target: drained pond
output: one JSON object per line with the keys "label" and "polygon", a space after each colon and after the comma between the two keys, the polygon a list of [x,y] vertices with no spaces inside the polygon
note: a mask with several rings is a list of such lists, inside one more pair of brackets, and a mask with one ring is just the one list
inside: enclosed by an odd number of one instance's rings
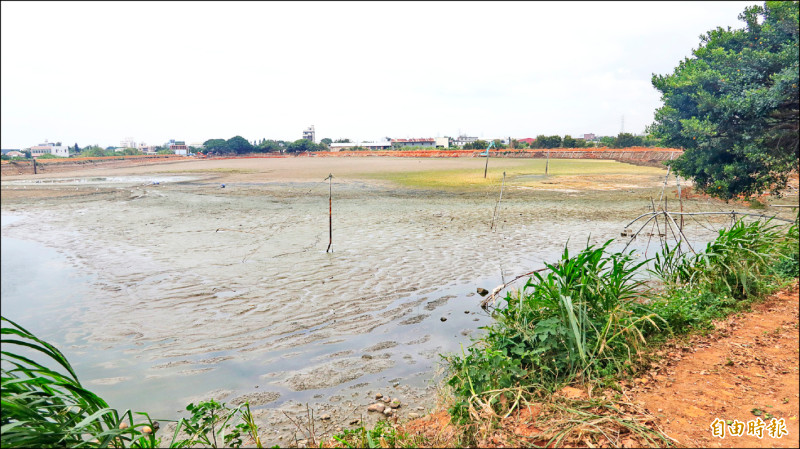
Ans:
{"label": "drained pond", "polygon": [[[649,210],[651,196],[658,198],[666,171],[605,161],[569,161],[573,164],[606,163],[588,178],[566,172],[560,177],[525,172],[528,162],[498,161],[496,165],[517,175],[502,183],[494,166],[493,180],[475,189],[404,185],[402,169],[383,177],[375,164],[392,165],[392,161],[304,161],[201,161],[178,167],[154,166],[100,175],[80,173],[37,183],[30,178],[3,180],[2,265],[2,314],[60,348],[76,369],[81,381],[119,410],[146,411],[155,418],[177,419],[188,403],[212,398],[232,404],[249,401],[267,443],[287,442],[297,430],[284,416],[311,407],[316,414],[331,413],[330,427],[345,427],[354,419],[375,420],[366,410],[377,391],[401,400],[400,417],[430,409],[434,405],[441,354],[462,351],[491,319],[479,306],[478,286],[488,290],[558,258],[566,243],[572,252],[616,237],[617,251],[628,241],[619,235],[627,222]],[[412,180],[425,170],[475,170],[482,175],[483,161],[411,161],[402,161]],[[685,231],[703,242],[713,236],[715,228],[687,225]],[[329,242],[328,189],[333,189],[332,251],[325,252]],[[640,237],[631,248],[643,253],[648,239]],[[687,209],[709,206],[686,200]],[[322,181],[329,171],[335,174],[331,185]],[[510,286],[511,291],[524,286],[524,279]],[[557,160],[549,168],[558,172]]]}

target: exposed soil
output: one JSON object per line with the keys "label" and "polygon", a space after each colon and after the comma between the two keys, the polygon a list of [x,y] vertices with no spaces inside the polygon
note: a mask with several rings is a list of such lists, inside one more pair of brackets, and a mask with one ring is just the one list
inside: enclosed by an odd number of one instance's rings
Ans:
{"label": "exposed soil", "polygon": [[[698,336],[666,353],[660,369],[636,381],[636,385],[628,394],[636,401],[641,401],[648,410],[658,418],[658,423],[668,436],[677,440],[683,446],[706,447],[796,447],[800,446],[798,423],[798,388],[800,368],[798,361],[798,286],[796,282],[792,288],[771,296],[768,300],[753,307],[753,311],[716,323],[717,331],[706,337]],[[730,436],[720,439],[712,436],[710,425],[717,418],[727,421],[737,420],[743,422],[754,420],[757,414],[769,424],[769,415],[784,419],[789,434],[779,439],[769,437],[765,431],[762,439],[752,436]]]}

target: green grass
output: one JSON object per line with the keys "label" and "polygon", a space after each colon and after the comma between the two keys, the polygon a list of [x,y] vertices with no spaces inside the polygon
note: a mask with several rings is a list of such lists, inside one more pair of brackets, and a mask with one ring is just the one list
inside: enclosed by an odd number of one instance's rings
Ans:
{"label": "green grass", "polygon": [[[392,172],[370,173],[359,175],[365,178],[390,181],[406,187],[430,189],[464,189],[469,190],[498,185],[506,171],[506,183],[517,185],[535,185],[545,179],[545,159],[508,159],[498,158],[490,159],[487,177],[483,177],[484,173],[485,159],[475,158],[475,167],[470,169],[426,170],[407,172]],[[558,159],[551,159],[548,168],[548,176],[553,177],[567,176],[650,175],[663,175],[664,169],[631,165],[608,160]]]}
{"label": "green grass", "polygon": [[551,392],[570,382],[599,382],[605,384],[634,374],[650,345],[671,336],[709,327],[713,319],[741,310],[750,303],[776,290],[798,276],[798,224],[787,227],[760,221],[746,223],[741,220],[729,229],[720,230],[718,237],[698,254],[678,254],[667,246],[657,257],[653,272],[665,282],[659,295],[649,292],[637,278],[645,262],[634,263],[631,254],[610,253],[606,250],[611,241],[600,247],[590,246],[572,257],[566,249],[558,262],[546,265],[549,271],[545,276],[537,272],[519,292],[509,292],[494,313],[495,322],[487,327],[484,335],[463,353],[445,357],[449,370],[448,382],[456,399],[450,410],[453,417],[465,425],[489,408],[499,414],[508,414],[522,399]]}

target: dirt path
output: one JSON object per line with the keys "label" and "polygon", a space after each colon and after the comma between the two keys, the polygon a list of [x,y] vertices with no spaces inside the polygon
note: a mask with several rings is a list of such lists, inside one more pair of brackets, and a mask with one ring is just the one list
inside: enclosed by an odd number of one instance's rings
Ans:
{"label": "dirt path", "polygon": [[[698,447],[796,447],[800,445],[798,429],[798,389],[800,365],[798,361],[798,286],[796,282],[793,288],[782,291],[754,307],[752,311],[716,324],[718,331],[707,337],[695,337],[685,344],[674,346],[666,351],[659,369],[636,381],[636,386],[627,394],[636,402],[643,402],[645,407],[658,418],[660,427],[681,446]],[[746,423],[756,419],[757,415],[769,425],[772,417],[784,420],[788,434],[778,439],[769,436],[765,427],[762,439],[749,435],[737,436],[726,433],[724,439],[712,436],[710,424],[717,418],[729,422],[735,420]]]}

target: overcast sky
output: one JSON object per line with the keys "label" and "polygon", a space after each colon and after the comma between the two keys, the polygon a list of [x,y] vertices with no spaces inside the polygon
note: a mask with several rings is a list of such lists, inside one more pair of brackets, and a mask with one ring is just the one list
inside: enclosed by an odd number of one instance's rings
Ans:
{"label": "overcast sky", "polygon": [[5,2],[1,3],[1,148],[25,148],[48,139],[66,144],[116,146],[126,137],[150,144],[162,144],[170,139],[197,142],[240,135],[248,139],[299,140],[305,127],[315,125],[317,138],[372,139],[468,135],[482,137],[534,137],[539,134],[616,135],[623,127],[626,132],[643,132],[661,102],[650,81],[652,73],[667,74],[699,44],[699,35],[718,26],[744,27],[737,17],[745,7],[759,2],[539,2],[343,3],[85,2]]}

